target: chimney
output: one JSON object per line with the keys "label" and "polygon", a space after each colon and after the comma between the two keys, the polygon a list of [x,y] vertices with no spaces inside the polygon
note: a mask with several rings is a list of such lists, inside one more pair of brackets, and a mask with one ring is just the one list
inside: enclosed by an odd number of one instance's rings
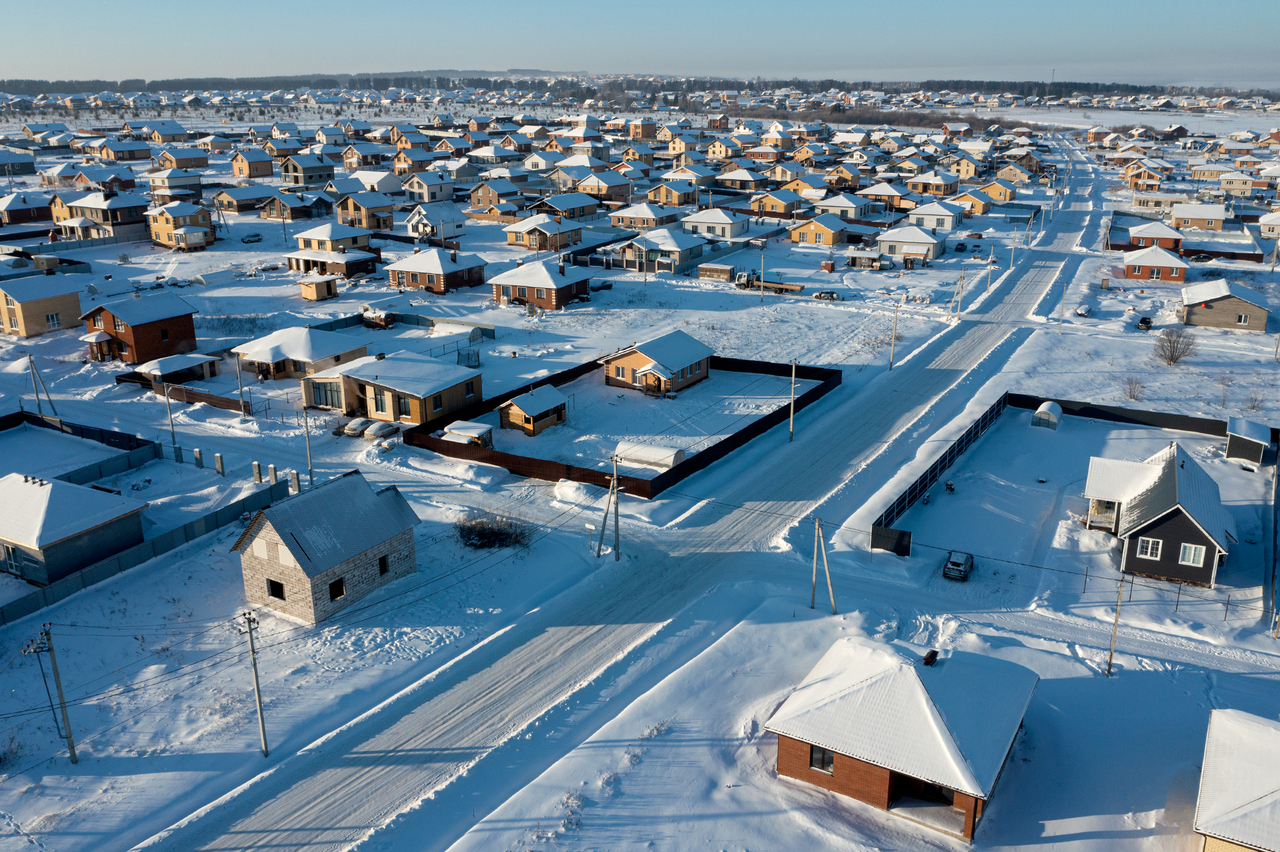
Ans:
{"label": "chimney", "polygon": [[457,261],[457,254],[456,250],[451,250],[450,255],[450,261],[456,263]]}
{"label": "chimney", "polygon": [[923,665],[932,667],[936,662],[938,658],[938,651],[935,649],[931,649],[923,656]]}
{"label": "chimney", "polygon": [[559,275],[563,277],[565,274],[565,269],[563,261],[561,261],[558,266]]}

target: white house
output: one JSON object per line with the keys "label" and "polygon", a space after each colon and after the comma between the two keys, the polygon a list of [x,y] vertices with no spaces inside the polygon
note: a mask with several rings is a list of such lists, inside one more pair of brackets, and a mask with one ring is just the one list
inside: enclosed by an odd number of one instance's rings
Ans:
{"label": "white house", "polygon": [[449,201],[441,201],[433,203],[419,205],[407,216],[406,225],[409,233],[421,239],[430,238],[445,240],[457,239],[465,233],[466,217],[455,204]]}
{"label": "white house", "polygon": [[945,240],[917,226],[911,225],[895,228],[882,234],[877,240],[877,249],[880,253],[894,257],[912,257],[920,259],[935,259],[945,251]]}
{"label": "white house", "polygon": [[684,232],[690,234],[698,234],[711,239],[717,238],[728,239],[745,234],[749,229],[750,219],[747,215],[717,208],[709,208],[682,218],[681,225]]}
{"label": "white house", "polygon": [[960,227],[963,219],[963,210],[959,206],[944,202],[934,202],[912,210],[909,215],[909,222],[914,226],[942,231],[951,231]]}

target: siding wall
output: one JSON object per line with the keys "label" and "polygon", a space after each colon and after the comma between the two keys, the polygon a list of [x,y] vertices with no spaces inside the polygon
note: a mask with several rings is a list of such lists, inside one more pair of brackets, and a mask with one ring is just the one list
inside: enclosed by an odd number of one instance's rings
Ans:
{"label": "siding wall", "polygon": [[[1195,303],[1183,307],[1183,322],[1188,325],[1262,332],[1266,329],[1268,311],[1231,295],[1208,303]],[[1236,322],[1239,314],[1247,315],[1249,319],[1247,324],[1241,325]]]}
{"label": "siding wall", "polygon": [[[1125,545],[1124,568],[1126,573],[1137,574],[1208,586],[1212,586],[1214,580],[1217,546],[1178,508],[1171,513],[1130,534]],[[1205,559],[1202,567],[1180,565],[1178,561],[1182,543],[1205,546]],[[1140,536],[1162,540],[1160,558],[1156,560],[1137,557],[1138,543]]]}

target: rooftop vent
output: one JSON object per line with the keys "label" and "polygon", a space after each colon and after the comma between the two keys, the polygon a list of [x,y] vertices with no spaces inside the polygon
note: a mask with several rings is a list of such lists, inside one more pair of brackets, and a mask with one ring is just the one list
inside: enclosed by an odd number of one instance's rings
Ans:
{"label": "rooftop vent", "polygon": [[936,649],[931,649],[924,655],[923,660],[924,665],[928,666],[932,666],[936,663],[939,654]]}

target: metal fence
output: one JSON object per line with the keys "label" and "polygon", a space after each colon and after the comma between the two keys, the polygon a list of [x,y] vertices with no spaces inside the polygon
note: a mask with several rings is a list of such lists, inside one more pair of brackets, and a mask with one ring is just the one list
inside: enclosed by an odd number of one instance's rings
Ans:
{"label": "metal fence", "polygon": [[289,483],[281,481],[175,529],[84,568],[60,580],[0,607],[0,624],[8,624],[60,601],[79,591],[106,580],[234,522],[247,512],[255,512],[287,497],[289,493]]}
{"label": "metal fence", "polygon": [[957,458],[983,434],[987,431],[1009,404],[1010,394],[1006,392],[955,440],[943,452],[926,470],[903,491],[873,523],[874,527],[889,528],[921,497],[936,484],[942,474],[953,465]]}
{"label": "metal fence", "polygon": [[[610,475],[601,470],[585,468],[554,461],[505,453],[474,445],[449,442],[431,436],[436,427],[423,425],[406,431],[403,438],[406,444],[430,450],[444,456],[494,465],[521,476],[555,482],[563,479],[603,487],[609,486]],[[790,413],[789,406],[784,405],[651,479],[619,475],[619,484],[631,496],[651,499],[788,419]],[[494,410],[508,400],[541,386],[561,386],[600,369],[598,362],[591,361],[456,412],[456,420],[470,420]],[[796,379],[819,381],[817,385],[796,398],[794,409],[799,412],[842,384],[842,374],[838,369],[796,365]],[[710,369],[726,372],[739,372],[790,377],[792,365],[711,356]]]}
{"label": "metal fence", "polygon": [[126,472],[140,467],[155,459],[163,458],[160,444],[148,442],[147,445],[100,462],[92,464],[55,476],[55,479],[81,485]]}
{"label": "metal fence", "polygon": [[52,416],[23,411],[0,417],[0,431],[24,424],[45,428],[100,443],[124,451],[132,451],[155,443],[128,433],[73,423]]}

